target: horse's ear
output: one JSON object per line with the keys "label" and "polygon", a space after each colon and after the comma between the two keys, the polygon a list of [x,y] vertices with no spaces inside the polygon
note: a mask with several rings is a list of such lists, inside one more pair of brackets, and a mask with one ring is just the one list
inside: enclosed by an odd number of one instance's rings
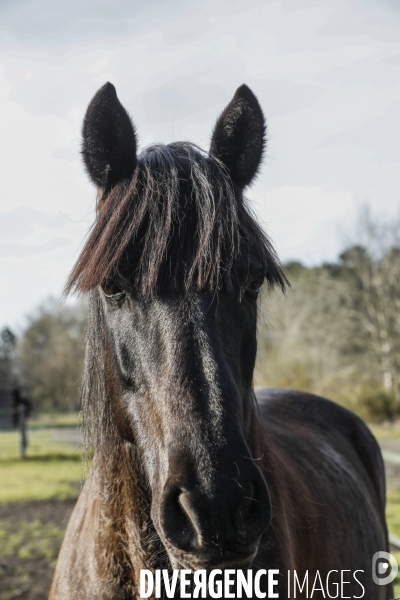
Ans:
{"label": "horse's ear", "polygon": [[136,153],[137,143],[135,129],[128,114],[118,99],[115,88],[111,83],[106,83],[95,95],[89,104],[82,127],[82,153],[85,166],[92,181],[102,190],[107,191],[119,180],[131,176],[136,166]]}
{"label": "horse's ear", "polygon": [[242,189],[251,183],[258,171],[261,162],[266,141],[266,125],[264,115],[256,97],[246,85],[242,85],[237,90],[232,100],[222,113],[216,123],[211,140],[210,154],[218,158],[227,168],[233,181]]}

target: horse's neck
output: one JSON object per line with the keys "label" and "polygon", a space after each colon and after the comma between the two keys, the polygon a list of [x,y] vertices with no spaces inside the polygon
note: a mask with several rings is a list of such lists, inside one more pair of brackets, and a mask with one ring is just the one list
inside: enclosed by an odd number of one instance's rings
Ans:
{"label": "horse's neck", "polygon": [[103,461],[95,460],[94,468],[98,470],[99,478],[100,524],[98,535],[100,546],[103,550],[102,554],[107,562],[107,568],[119,582],[126,581],[132,588],[136,588],[140,573],[140,569],[147,568],[154,569],[163,566],[161,562],[164,554],[160,540],[155,530],[150,516],[151,502],[151,495],[140,467],[133,447],[125,442],[114,454]]}

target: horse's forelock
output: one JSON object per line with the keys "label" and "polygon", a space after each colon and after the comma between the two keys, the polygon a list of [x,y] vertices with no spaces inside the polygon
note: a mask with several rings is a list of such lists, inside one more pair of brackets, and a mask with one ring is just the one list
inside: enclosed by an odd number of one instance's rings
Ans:
{"label": "horse's forelock", "polygon": [[138,158],[138,164],[132,179],[120,182],[102,201],[102,206],[89,237],[67,283],[66,290],[89,291],[111,277],[123,262],[125,271],[133,279],[137,291],[146,296],[151,295],[165,282],[188,289],[217,289],[229,274],[238,257],[256,253],[265,265],[266,276],[270,283],[285,286],[286,280],[272,246],[247,209],[221,164],[192,144],[179,142],[169,145],[158,144],[145,149]]}

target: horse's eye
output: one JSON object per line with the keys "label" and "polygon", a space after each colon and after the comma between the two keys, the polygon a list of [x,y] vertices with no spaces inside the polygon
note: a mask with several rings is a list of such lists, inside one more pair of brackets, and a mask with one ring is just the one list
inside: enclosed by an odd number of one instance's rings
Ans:
{"label": "horse's eye", "polygon": [[248,294],[253,296],[257,296],[264,282],[264,275],[259,275],[250,283],[246,290]]}
{"label": "horse's eye", "polygon": [[104,293],[106,297],[116,299],[121,299],[125,296],[125,292],[115,284],[112,282],[106,282],[101,285],[101,286]]}

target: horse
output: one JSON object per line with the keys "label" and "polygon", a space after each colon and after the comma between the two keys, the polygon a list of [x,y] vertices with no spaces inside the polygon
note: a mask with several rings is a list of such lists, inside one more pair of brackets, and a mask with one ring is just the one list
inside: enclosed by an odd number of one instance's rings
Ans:
{"label": "horse", "polygon": [[[252,389],[255,364],[258,302],[263,284],[284,290],[290,285],[272,244],[252,213],[244,192],[258,174],[266,144],[266,122],[257,98],[246,85],[240,86],[214,126],[209,153],[188,142],[152,145],[138,153],[137,132],[113,85],[107,82],[89,103],[82,127],[82,154],[86,170],[97,191],[97,216],[94,224],[66,285],[66,291],[87,294],[89,307],[82,393],[85,445],[94,449],[92,465],[70,520],[59,556],[50,593],[50,600],[123,600],[140,597],[140,571],[178,570],[259,574],[259,590],[248,597],[337,597],[392,598],[391,584],[381,585],[372,579],[371,562],[376,553],[389,550],[385,514],[385,475],[379,447],[366,425],[356,415],[329,400],[304,392],[281,389]],[[277,587],[267,588],[268,573],[277,573]]]}

